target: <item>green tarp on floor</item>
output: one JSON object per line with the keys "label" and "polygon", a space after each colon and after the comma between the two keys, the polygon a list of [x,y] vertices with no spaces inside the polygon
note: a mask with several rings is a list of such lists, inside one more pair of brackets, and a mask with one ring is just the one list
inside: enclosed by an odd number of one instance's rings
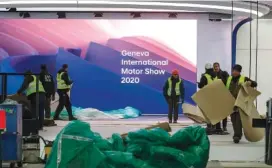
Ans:
{"label": "green tarp on floor", "polygon": [[192,126],[181,129],[171,136],[165,131],[159,128],[148,130],[142,129],[138,131],[130,132],[124,140],[117,134],[113,134],[111,139],[103,139],[98,133],[92,132],[89,124],[81,121],[75,121],[69,123],[57,136],[47,163],[45,168],[169,168],[205,168],[207,164],[209,156],[210,143],[205,131],[205,129],[199,126]]}

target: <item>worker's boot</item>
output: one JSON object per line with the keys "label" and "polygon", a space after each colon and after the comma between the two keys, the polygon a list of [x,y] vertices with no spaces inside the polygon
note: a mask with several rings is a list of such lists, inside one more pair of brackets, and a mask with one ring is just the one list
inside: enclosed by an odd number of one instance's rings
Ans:
{"label": "worker's boot", "polygon": [[52,119],[56,121],[57,120],[62,120],[62,119],[58,117],[54,117],[54,118]]}
{"label": "worker's boot", "polygon": [[233,137],[233,142],[237,144],[240,142],[240,138],[238,137]]}
{"label": "worker's boot", "polygon": [[208,135],[212,135],[213,134],[211,129],[210,128],[206,128],[206,134]]}
{"label": "worker's boot", "polygon": [[169,120],[169,123],[172,123],[172,120]]}
{"label": "worker's boot", "polygon": [[225,127],[224,126],[223,131],[227,132],[227,128]]}
{"label": "worker's boot", "polygon": [[69,117],[69,121],[73,121],[78,119],[77,118],[76,119],[73,115],[72,117]]}
{"label": "worker's boot", "polygon": [[174,123],[177,123],[177,120],[174,120]]}

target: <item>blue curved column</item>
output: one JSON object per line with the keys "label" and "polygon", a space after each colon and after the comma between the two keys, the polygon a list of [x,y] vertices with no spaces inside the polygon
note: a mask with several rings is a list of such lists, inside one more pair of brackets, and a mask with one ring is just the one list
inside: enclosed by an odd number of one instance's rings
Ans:
{"label": "blue curved column", "polygon": [[252,18],[248,18],[246,19],[245,19],[239,22],[235,27],[232,33],[232,65],[231,63],[232,67],[236,64],[236,51],[237,39],[237,35],[238,31],[244,24],[253,20]]}

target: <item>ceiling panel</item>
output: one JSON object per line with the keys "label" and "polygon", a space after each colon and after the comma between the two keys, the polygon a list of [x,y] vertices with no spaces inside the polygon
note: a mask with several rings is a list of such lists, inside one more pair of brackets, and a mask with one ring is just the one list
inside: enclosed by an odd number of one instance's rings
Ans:
{"label": "ceiling panel", "polygon": [[103,12],[110,11],[131,11],[129,12],[137,11],[148,12],[152,11],[161,12],[167,11],[180,12],[188,11],[197,12],[222,13],[223,14],[232,14],[232,8],[234,16],[242,16],[247,17],[252,14],[253,17],[258,15],[261,17],[269,13],[271,9],[266,5],[259,4],[258,6],[259,12],[257,12],[257,5],[253,2],[251,6],[248,2],[235,1],[231,2],[232,1],[190,1],[170,0],[172,1],[164,0],[157,1],[147,0],[0,0],[0,8],[5,11],[7,7],[8,8],[17,8],[23,11],[88,11],[95,11],[96,9],[101,12],[101,9],[106,10]]}

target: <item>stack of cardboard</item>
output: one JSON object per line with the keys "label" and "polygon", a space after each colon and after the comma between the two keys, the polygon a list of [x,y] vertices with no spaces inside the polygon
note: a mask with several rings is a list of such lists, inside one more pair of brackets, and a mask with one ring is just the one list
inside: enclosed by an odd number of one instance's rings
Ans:
{"label": "stack of cardboard", "polygon": [[216,80],[211,84],[206,86],[193,95],[192,98],[196,103],[199,107],[196,107],[186,104],[183,105],[184,114],[196,122],[200,123],[203,122],[214,124],[218,123],[223,119],[229,116],[233,111],[234,106],[239,107],[239,111],[241,118],[244,131],[245,137],[248,141],[253,142],[260,141],[264,136],[264,129],[260,128],[252,128],[252,118],[261,118],[254,104],[254,99],[262,93],[250,87],[243,85],[240,91],[236,100],[231,94],[225,86],[221,80]]}

